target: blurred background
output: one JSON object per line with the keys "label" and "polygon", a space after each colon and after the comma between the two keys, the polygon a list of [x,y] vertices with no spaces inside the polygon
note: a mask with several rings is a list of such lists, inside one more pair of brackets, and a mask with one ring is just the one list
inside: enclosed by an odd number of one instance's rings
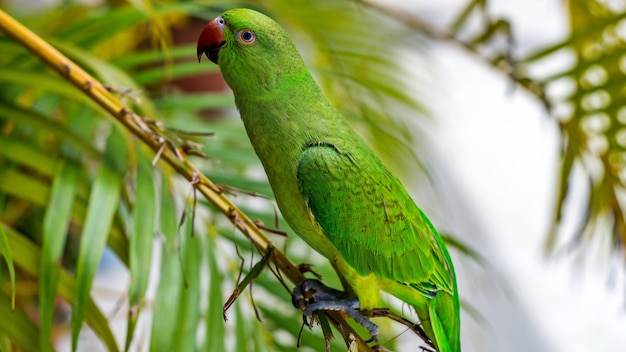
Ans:
{"label": "blurred background", "polygon": [[[449,243],[458,276],[462,305],[463,351],[621,351],[626,340],[624,256],[624,150],[626,142],[626,0],[490,0],[401,1],[382,0],[262,1],[0,1],[1,8],[92,74],[144,118],[154,120],[172,143],[214,182],[227,186],[236,204],[251,218],[287,232],[289,237],[268,234],[294,263],[311,263],[329,285],[341,286],[325,259],[306,247],[276,214],[268,184],[240,123],[232,97],[215,64],[195,58],[196,37],[208,21],[230,7],[251,7],[270,15],[289,31],[323,90],[401,180]],[[0,351],[77,350],[186,351],[296,351],[302,314],[291,306],[289,291],[266,269],[230,308],[223,322],[222,306],[236,286],[240,267],[246,275],[261,256],[253,252],[249,241],[172,169],[160,161],[152,168],[154,154],[82,93],[5,33],[0,38],[0,256]],[[420,339],[384,318],[375,320],[383,331],[381,342],[390,350],[419,350]],[[324,350],[323,332],[319,327],[301,332],[300,350]],[[347,350],[337,331],[331,350]],[[213,137],[192,135],[184,131],[215,133]],[[402,312],[402,306],[390,298],[391,303]]]}

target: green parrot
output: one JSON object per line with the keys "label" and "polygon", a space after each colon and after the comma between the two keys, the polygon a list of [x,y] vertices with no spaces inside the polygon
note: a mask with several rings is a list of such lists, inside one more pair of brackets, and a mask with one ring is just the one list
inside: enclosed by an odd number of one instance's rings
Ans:
{"label": "green parrot", "polygon": [[198,60],[204,54],[220,67],[223,77],[234,93],[236,104],[253,147],[263,165],[282,215],[294,231],[309,245],[328,259],[339,274],[345,290],[357,298],[362,312],[381,306],[380,291],[385,291],[414,307],[424,331],[439,352],[461,352],[459,298],[453,264],[441,236],[409,195],[401,183],[357,134],[338,110],[331,105],[315,81],[290,37],[275,21],[260,13],[249,9],[232,9],[211,21],[200,34],[197,47]]}

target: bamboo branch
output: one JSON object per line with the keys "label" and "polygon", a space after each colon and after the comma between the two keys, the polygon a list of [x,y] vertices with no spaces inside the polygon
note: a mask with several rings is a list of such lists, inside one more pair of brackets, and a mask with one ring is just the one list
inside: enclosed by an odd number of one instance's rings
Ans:
{"label": "bamboo branch", "polygon": [[[213,182],[206,177],[190,162],[184,158],[180,158],[175,150],[167,142],[167,138],[152,128],[140,117],[107,90],[105,86],[41,38],[0,9],[0,28],[72,83],[108,112],[134,135],[141,140],[156,153],[159,153],[161,159],[187,180],[211,203],[233,223],[245,236],[249,237],[260,252],[265,253],[272,244],[270,240],[253,221],[235,206]],[[304,280],[304,274],[278,248],[274,248],[272,259],[280,270],[292,283],[297,284]],[[337,312],[327,312],[339,326],[340,331],[345,331],[357,337],[359,342],[359,350],[372,351],[360,336]]]}

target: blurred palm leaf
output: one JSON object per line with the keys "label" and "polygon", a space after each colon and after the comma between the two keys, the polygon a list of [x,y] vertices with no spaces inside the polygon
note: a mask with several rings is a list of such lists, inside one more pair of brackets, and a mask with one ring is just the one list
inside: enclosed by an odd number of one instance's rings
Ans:
{"label": "blurred palm leaf", "polygon": [[[589,186],[589,195],[583,220],[565,248],[580,247],[582,254],[592,238],[598,241],[603,237],[611,243],[612,250],[623,255],[626,241],[626,214],[624,206],[625,154],[626,141],[624,137],[626,94],[624,83],[626,64],[624,53],[626,46],[626,7],[610,2],[571,0],[569,4],[570,36],[564,41],[530,56],[525,61],[525,65],[531,66],[537,61],[559,55],[574,56],[573,65],[540,80],[539,84],[546,87],[548,92],[559,92],[549,97],[554,105],[562,135],[562,160],[560,186],[554,226],[547,243],[548,249],[554,248],[558,235],[567,235],[557,228],[564,218],[564,206],[571,191],[571,185],[577,172],[576,165],[582,166]],[[557,91],[565,86],[566,94]]]}
{"label": "blurred palm leaf", "polygon": [[[626,141],[624,131],[626,98],[624,83],[626,68],[624,52],[626,45],[626,7],[623,2],[571,0],[564,5],[564,10],[568,11],[570,34],[563,40],[519,58],[513,59],[511,45],[514,35],[508,22],[492,17],[487,10],[486,1],[473,0],[465,7],[451,27],[453,35],[447,37],[483,57],[538,99],[548,110],[557,121],[561,131],[561,165],[558,194],[553,225],[546,242],[546,249],[550,252],[558,248],[570,251],[577,248],[583,256],[588,256],[591,243],[610,243],[609,249],[623,259],[626,235],[626,213],[624,208],[625,156]],[[570,197],[580,185],[575,180],[586,179],[589,194],[583,214],[566,214],[565,207]],[[473,12],[479,12],[484,20],[484,26],[471,42],[458,39],[458,34]],[[494,42],[498,36],[505,36],[509,43],[493,53]],[[540,67],[548,61],[561,64],[547,74],[537,74],[543,71]],[[573,234],[564,232],[573,221],[578,225]]]}

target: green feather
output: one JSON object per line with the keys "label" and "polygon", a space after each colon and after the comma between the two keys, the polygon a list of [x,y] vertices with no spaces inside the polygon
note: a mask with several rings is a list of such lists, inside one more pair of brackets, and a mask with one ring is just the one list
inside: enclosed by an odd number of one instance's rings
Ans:
{"label": "green feather", "polygon": [[[415,204],[400,182],[354,131],[343,116],[329,103],[312,77],[291,39],[275,21],[255,11],[244,9],[234,9],[224,13],[226,43],[219,52],[219,65],[226,81],[234,92],[236,103],[253,146],[264,167],[282,214],[294,231],[316,250],[328,258],[338,271],[347,290],[359,298],[362,308],[371,309],[379,305],[379,290],[387,291],[414,307],[427,334],[440,352],[460,352],[459,301],[453,265],[442,239],[428,219]],[[245,29],[251,30],[257,38],[251,45],[238,41],[238,33]]]}

